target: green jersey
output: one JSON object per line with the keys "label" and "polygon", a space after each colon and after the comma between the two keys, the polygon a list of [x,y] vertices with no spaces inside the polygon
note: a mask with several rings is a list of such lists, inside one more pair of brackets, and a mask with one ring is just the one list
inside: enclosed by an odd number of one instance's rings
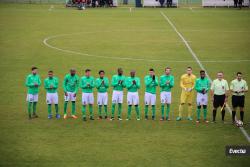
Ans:
{"label": "green jersey", "polygon": [[38,74],[34,75],[35,74],[29,74],[26,78],[26,82],[25,84],[27,88],[28,86],[28,94],[38,94],[39,90],[39,86],[41,85],[41,81],[39,76]]}
{"label": "green jersey", "polygon": [[98,91],[98,92],[102,93],[107,92],[107,90],[109,87],[109,81],[107,77],[103,77],[105,78],[97,78],[95,82],[96,87]]}
{"label": "green jersey", "polygon": [[86,77],[88,76],[84,76],[81,78],[81,82],[80,85],[81,85],[80,87],[82,88],[82,92],[85,93],[92,93],[93,91],[94,86],[95,88],[94,78],[92,76]]}
{"label": "green jersey", "polygon": [[128,90],[128,92],[137,92],[137,91],[140,87],[140,79],[137,77],[127,77],[126,82],[125,80],[126,87]]}
{"label": "green jersey", "polygon": [[196,79],[195,86],[195,90],[200,93],[204,93],[203,92],[204,89],[207,93],[209,91],[210,87],[210,82],[208,78],[206,77],[202,79],[203,78],[200,78]]}
{"label": "green jersey", "polygon": [[50,77],[52,78],[49,77],[45,79],[44,82],[44,88],[46,89],[47,93],[56,93],[57,92],[58,84],[58,78],[56,77]]}
{"label": "green jersey", "polygon": [[171,92],[171,89],[174,85],[174,76],[172,75],[162,75],[160,78],[160,84],[161,90],[160,90],[161,92],[165,91],[167,92]]}
{"label": "green jersey", "polygon": [[122,89],[126,87],[125,82],[125,76],[121,75],[115,75],[112,77],[112,81],[111,85],[113,86],[113,90],[122,91],[124,90]]}
{"label": "green jersey", "polygon": [[63,86],[64,92],[70,92],[77,93],[79,86],[79,77],[76,75],[72,76],[69,74],[68,73],[65,77],[63,82]]}
{"label": "green jersey", "polygon": [[146,77],[145,75],[144,81],[146,88],[146,92],[154,94],[156,94],[156,88],[158,85],[158,78],[159,77],[155,76],[154,80],[152,76],[148,75]]}

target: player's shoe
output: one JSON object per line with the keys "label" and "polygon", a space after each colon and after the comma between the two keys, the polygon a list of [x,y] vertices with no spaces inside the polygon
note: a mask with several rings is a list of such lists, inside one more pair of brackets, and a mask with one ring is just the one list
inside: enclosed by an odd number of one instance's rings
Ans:
{"label": "player's shoe", "polygon": [[56,114],[56,119],[60,119],[60,114]]}
{"label": "player's shoe", "polygon": [[140,118],[137,118],[137,121],[140,121]]}
{"label": "player's shoe", "polygon": [[162,117],[161,116],[160,121],[164,121],[164,117]]}
{"label": "player's shoe", "polygon": [[176,121],[180,121],[182,119],[179,115],[176,119]]}
{"label": "player's shoe", "polygon": [[170,121],[170,118],[168,117],[165,118],[167,119],[165,120]]}
{"label": "player's shoe", "polygon": [[102,116],[100,116],[99,115],[98,120],[101,120],[102,118]]}
{"label": "player's shoe", "polygon": [[209,121],[205,119],[204,121],[205,123],[209,123]]}
{"label": "player's shoe", "polygon": [[200,123],[200,120],[196,120],[196,123]]}
{"label": "player's shoe", "polygon": [[63,118],[66,119],[67,119],[67,114],[64,114]]}
{"label": "player's shoe", "polygon": [[32,117],[30,113],[28,119],[31,120],[32,118]]}
{"label": "player's shoe", "polygon": [[90,120],[95,120],[91,115]]}
{"label": "player's shoe", "polygon": [[120,117],[117,118],[119,119],[117,120],[122,121],[122,118]]}
{"label": "player's shoe", "polygon": [[112,117],[111,116],[110,121],[113,121],[114,119],[114,117]]}
{"label": "player's shoe", "polygon": [[75,119],[79,118],[75,115],[70,116],[74,119]]}
{"label": "player's shoe", "polygon": [[87,121],[86,117],[83,117],[82,119],[83,121]]}
{"label": "player's shoe", "polygon": [[152,116],[152,120],[155,120],[155,116]]}
{"label": "player's shoe", "polygon": [[52,115],[50,113],[48,116],[48,119],[52,119]]}
{"label": "player's shoe", "polygon": [[108,118],[108,116],[105,116],[106,121]]}
{"label": "player's shoe", "polygon": [[216,121],[214,120],[212,121],[210,122],[212,123],[216,123]]}
{"label": "player's shoe", "polygon": [[146,114],[145,119],[146,120],[148,120],[148,116]]}
{"label": "player's shoe", "polygon": [[192,117],[187,117],[187,120],[192,121],[193,120]]}
{"label": "player's shoe", "polygon": [[130,119],[131,118],[127,118],[126,121],[129,121]]}
{"label": "player's shoe", "polygon": [[34,118],[38,118],[38,115],[34,113],[32,116]]}

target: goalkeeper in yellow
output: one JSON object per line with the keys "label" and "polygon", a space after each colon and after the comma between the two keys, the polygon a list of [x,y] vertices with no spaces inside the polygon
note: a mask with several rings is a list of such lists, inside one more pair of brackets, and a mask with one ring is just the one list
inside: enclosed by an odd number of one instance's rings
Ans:
{"label": "goalkeeper in yellow", "polygon": [[193,120],[191,116],[192,116],[192,106],[194,95],[194,90],[196,78],[196,76],[192,74],[192,69],[191,67],[187,67],[186,74],[181,75],[180,86],[182,89],[180,101],[179,111],[179,115],[176,120],[179,121],[182,119],[182,114],[183,108],[185,103],[188,103],[188,115],[187,120],[193,121],[191,120]]}

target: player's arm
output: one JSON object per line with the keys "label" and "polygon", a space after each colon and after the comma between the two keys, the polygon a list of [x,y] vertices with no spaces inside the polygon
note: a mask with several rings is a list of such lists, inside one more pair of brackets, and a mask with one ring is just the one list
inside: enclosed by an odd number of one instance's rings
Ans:
{"label": "player's arm", "polygon": [[76,84],[74,93],[76,94],[78,91],[79,87],[79,83],[80,81],[78,75],[76,78]]}
{"label": "player's arm", "polygon": [[105,78],[105,83],[104,84],[106,88],[109,88],[109,82],[108,78]]}
{"label": "player's arm", "polygon": [[49,89],[50,87],[47,81],[47,79],[45,79],[44,82],[44,87],[45,89]]}
{"label": "player's arm", "polygon": [[245,83],[244,92],[248,92],[248,86],[246,81]]}
{"label": "player's arm", "polygon": [[55,82],[53,86],[53,88],[57,89],[58,87],[59,82],[58,78],[55,78]]}
{"label": "player's arm", "polygon": [[27,87],[34,87],[35,86],[33,82],[32,83],[29,76],[27,76],[25,84]]}
{"label": "player's arm", "polygon": [[180,87],[185,90],[186,89],[184,84],[183,83],[184,79],[183,75],[180,80]]}
{"label": "player's arm", "polygon": [[174,77],[171,77],[170,80],[169,86],[170,88],[174,87]]}
{"label": "player's arm", "polygon": [[140,79],[138,78],[137,82],[136,80],[136,85],[139,90],[140,86]]}
{"label": "player's arm", "polygon": [[127,78],[125,82],[126,82],[126,86],[127,88],[131,88],[133,85],[132,80],[128,78]]}
{"label": "player's arm", "polygon": [[114,75],[112,78],[111,85],[114,87],[118,85],[118,81]]}
{"label": "player's arm", "polygon": [[160,87],[164,87],[166,84],[164,80],[164,77],[160,77],[160,82],[159,83]]}
{"label": "player's arm", "polygon": [[155,84],[153,85],[158,86],[159,85],[158,78],[159,77],[155,76],[155,83],[154,81]]}
{"label": "player's arm", "polygon": [[200,88],[198,81],[200,80],[197,79],[195,83],[195,88],[194,88],[197,92],[201,93],[202,89],[201,91],[201,86]]}
{"label": "player's arm", "polygon": [[38,83],[37,83],[39,87],[41,84],[41,80],[39,76],[38,77]]}
{"label": "player's arm", "polygon": [[149,86],[151,84],[152,80],[150,77],[146,76],[145,75],[144,82],[146,86]]}

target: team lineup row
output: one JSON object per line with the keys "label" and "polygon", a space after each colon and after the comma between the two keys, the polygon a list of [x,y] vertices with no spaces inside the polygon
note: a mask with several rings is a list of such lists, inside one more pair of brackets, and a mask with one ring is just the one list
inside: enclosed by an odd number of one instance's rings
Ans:
{"label": "team lineup row", "polygon": [[[140,121],[139,97],[138,90],[141,86],[140,79],[136,75],[136,71],[132,70],[129,77],[124,77],[122,68],[118,68],[117,75],[113,75],[111,85],[103,70],[99,70],[99,76],[96,80],[91,75],[91,69],[85,69],[85,75],[81,78],[78,77],[75,69],[70,69],[70,73],[65,76],[63,81],[64,97],[64,119],[68,119],[67,110],[68,101],[72,101],[72,106],[71,117],[77,119],[75,105],[76,97],[79,87],[82,89],[82,117],[83,121],[86,121],[86,107],[88,106],[90,114],[90,120],[94,120],[93,108],[94,100],[93,89],[97,88],[98,119],[102,119],[102,106],[104,109],[104,118],[108,120],[108,95],[107,91],[110,85],[113,87],[112,100],[112,104],[110,120],[114,120],[115,110],[116,106],[118,106],[118,120],[122,120],[121,116],[123,100],[123,90],[127,88],[127,102],[128,108],[126,120],[130,120],[131,116],[132,106],[135,105],[136,119]],[[179,121],[183,119],[182,114],[184,104],[188,104],[188,115],[187,120],[192,121],[192,104],[196,90],[197,94],[196,100],[197,106],[197,123],[199,123],[201,119],[201,111],[203,108],[203,117],[205,122],[208,123],[207,116],[208,93],[210,90],[213,103],[213,118],[212,122],[215,124],[217,108],[221,106],[222,121],[224,121],[225,113],[225,106],[227,102],[230,90],[232,94],[232,104],[233,108],[232,115],[232,121],[235,122],[236,109],[240,107],[240,115],[241,121],[243,121],[244,111],[245,92],[249,91],[246,81],[242,79],[242,72],[237,73],[236,79],[232,80],[229,87],[228,82],[223,77],[223,72],[217,72],[217,78],[211,84],[204,70],[200,70],[200,76],[198,79],[192,72],[192,68],[187,66],[186,73],[181,76],[180,85],[182,90],[180,98],[179,114],[176,120]],[[156,88],[160,86],[161,114],[161,121],[165,120],[170,120],[171,90],[174,86],[174,77],[171,73],[171,68],[166,66],[164,75],[160,76],[159,81],[153,69],[149,69],[149,74],[144,77],[145,91],[144,102],[145,106],[144,111],[146,121],[148,118],[149,104],[152,108],[152,120],[155,120],[156,108]],[[38,100],[39,87],[41,86],[41,81],[36,67],[31,68],[32,73],[27,76],[26,81],[26,85],[28,89],[27,99],[28,105],[28,113],[29,119],[38,117],[36,113],[36,107]],[[48,105],[48,118],[52,119],[52,104],[55,104],[56,118],[59,119],[60,117],[58,106],[58,95],[57,91],[58,87],[58,78],[53,75],[53,71],[49,71],[48,76],[44,81],[44,87],[46,90],[46,101]]]}

